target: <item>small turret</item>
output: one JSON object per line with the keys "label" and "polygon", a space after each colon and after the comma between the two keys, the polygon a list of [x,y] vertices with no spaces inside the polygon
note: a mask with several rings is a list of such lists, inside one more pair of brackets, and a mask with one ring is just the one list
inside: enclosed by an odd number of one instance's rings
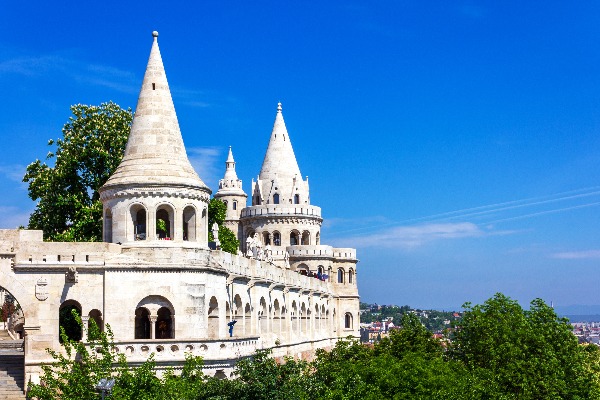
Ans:
{"label": "small turret", "polygon": [[239,228],[239,220],[242,209],[246,207],[247,195],[242,188],[242,180],[238,179],[235,167],[235,161],[232,152],[231,145],[226,162],[226,168],[224,177],[219,182],[219,190],[215,193],[214,197],[224,202],[227,207],[225,222],[225,226],[232,230],[236,234],[238,238],[241,237],[241,232],[238,232]]}

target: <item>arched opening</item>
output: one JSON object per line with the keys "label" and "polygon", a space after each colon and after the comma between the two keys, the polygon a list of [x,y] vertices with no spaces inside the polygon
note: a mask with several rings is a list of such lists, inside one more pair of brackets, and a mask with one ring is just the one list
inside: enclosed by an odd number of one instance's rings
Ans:
{"label": "arched opening", "polygon": [[348,313],[345,314],[345,320],[344,318],[345,323],[344,325],[345,329],[352,329],[352,314],[348,312]]}
{"label": "arched opening", "polygon": [[244,333],[247,334],[251,332],[251,307],[249,303],[246,303],[245,307],[244,308]]}
{"label": "arched opening", "polygon": [[318,332],[320,328],[321,318],[320,312],[318,304],[315,304],[314,311],[314,331],[317,332]]}
{"label": "arched opening", "polygon": [[136,204],[131,207],[130,212],[132,220],[133,228],[133,240],[146,240],[147,236],[147,214],[145,209],[141,204]]}
{"label": "arched opening", "polygon": [[300,242],[299,232],[294,230],[290,234],[290,245],[293,246],[298,245]]}
{"label": "arched opening", "polygon": [[166,307],[161,307],[157,312],[157,318],[155,328],[155,339],[172,339],[174,338],[172,326],[172,318],[171,311]]}
{"label": "arched opening", "polygon": [[212,296],[209,302],[208,315],[208,338],[219,338],[219,305],[217,300],[215,296]]}
{"label": "arched opening", "polygon": [[273,204],[279,204],[280,202],[280,197],[278,193],[275,193],[273,196]]}
{"label": "arched opening", "polygon": [[24,331],[23,327],[25,324],[25,320],[23,311],[19,303],[13,295],[9,291],[2,287],[0,287],[0,322],[2,322],[0,328],[8,331],[16,338],[22,339],[24,336]]}
{"label": "arched opening", "polygon": [[94,309],[89,312],[88,317],[89,315],[88,325],[87,330],[88,328],[88,340],[95,340],[100,339],[100,332],[103,332],[103,326],[102,313],[98,309]]}
{"label": "arched opening", "polygon": [[317,232],[315,238],[315,243],[316,245],[320,245],[320,234],[321,233]]}
{"label": "arched opening", "polygon": [[273,234],[273,242],[275,246],[281,246],[281,236],[279,232],[275,231]]}
{"label": "arched opening", "polygon": [[104,241],[110,243],[112,242],[112,213],[110,209],[106,209],[104,215]]}
{"label": "arched opening", "polygon": [[266,246],[271,244],[270,241],[270,236],[269,232],[263,232],[263,244]]}
{"label": "arched opening", "polygon": [[232,209],[235,210],[237,210],[237,201],[233,201],[232,205]]}
{"label": "arched opening", "polygon": [[[82,338],[82,329],[78,319],[81,317],[82,311],[81,305],[75,300],[67,300],[60,305],[59,312],[59,332],[63,329],[67,338],[72,341],[80,341]],[[60,343],[63,343],[63,337],[59,336]]]}
{"label": "arched opening", "polygon": [[223,200],[223,202],[225,205],[226,210],[228,210],[228,201],[227,200]]}
{"label": "arched opening", "polygon": [[299,329],[298,310],[297,305],[295,299],[292,303],[292,312],[291,316],[292,320],[292,330],[297,334],[299,333]]}
{"label": "arched opening", "polygon": [[296,271],[300,274],[304,276],[307,276],[309,272],[309,268],[306,264],[302,263],[296,266]]}
{"label": "arched opening", "polygon": [[268,332],[268,317],[269,317],[265,298],[261,297],[259,304],[259,308],[258,315],[260,321],[259,325],[260,333],[264,334]]}
{"label": "arched opening", "polygon": [[134,339],[151,339],[150,318],[150,313],[148,309],[144,307],[138,307],[135,312],[135,326]]}
{"label": "arched opening", "polygon": [[310,245],[310,234],[308,231],[304,231],[302,234],[301,244],[304,245]]}
{"label": "arched opening", "polygon": [[308,331],[307,326],[307,317],[308,319],[306,304],[302,302],[300,310],[300,333],[305,333],[305,335]]}
{"label": "arched opening", "polygon": [[338,277],[338,283],[344,283],[344,270],[340,268],[339,268],[337,273]]}
{"label": "arched opening", "polygon": [[353,284],[354,280],[354,273],[353,269],[349,269],[348,278],[348,282],[349,284]]}
{"label": "arched opening", "polygon": [[273,304],[273,321],[272,325],[273,325],[272,331],[276,334],[279,335],[281,331],[281,310],[279,302],[278,298],[277,300],[276,298]]}
{"label": "arched opening", "polygon": [[294,197],[294,204],[300,204],[300,196],[299,194],[295,194]]}
{"label": "arched opening", "polygon": [[196,212],[195,208],[191,206],[187,206],[183,212],[183,241],[196,241]]}
{"label": "arched opening", "polygon": [[321,305],[321,323],[320,328],[322,332],[326,332],[327,324],[327,317],[324,305]]}
{"label": "arched opening", "polygon": [[172,239],[172,232],[173,212],[172,208],[166,205],[160,205],[156,212],[156,235],[158,239],[167,240]]}
{"label": "arched opening", "polygon": [[332,279],[334,279],[332,276],[332,268],[333,267],[329,266],[327,272],[328,270],[327,274],[328,276],[327,280],[328,282],[332,282]]}

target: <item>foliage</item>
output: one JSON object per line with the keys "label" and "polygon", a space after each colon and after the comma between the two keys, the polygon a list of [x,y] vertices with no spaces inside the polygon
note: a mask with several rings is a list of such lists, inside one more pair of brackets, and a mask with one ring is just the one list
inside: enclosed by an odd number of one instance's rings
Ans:
{"label": "foliage", "polygon": [[502,394],[504,398],[527,399],[590,398],[591,393],[595,390],[594,377],[587,365],[591,357],[587,357],[583,347],[578,345],[577,339],[572,333],[567,319],[558,317],[552,308],[539,299],[532,300],[529,310],[523,310],[518,302],[498,293],[482,305],[472,306],[468,303],[464,305],[466,311],[453,336],[448,354],[450,358],[461,362],[498,394]]}
{"label": "foliage", "polygon": [[11,295],[7,295],[0,309],[0,322],[7,322],[14,313],[20,309],[19,305]]}
{"label": "foliage", "polygon": [[167,228],[166,221],[162,219],[158,218],[156,222],[156,231],[160,232],[165,233],[167,232]]}
{"label": "foliage", "polygon": [[366,303],[360,303],[360,310],[367,310],[361,313],[361,322],[368,323],[387,320],[391,318],[394,324],[399,325],[404,315],[410,313],[418,315],[420,320],[427,329],[434,332],[440,332],[449,327],[445,322],[455,320],[454,312],[450,311],[427,310],[413,309],[409,305],[401,306],[385,305],[379,306]]}
{"label": "foliage", "polygon": [[63,343],[63,335],[71,341],[77,341],[81,340],[82,336],[82,326],[80,322],[81,318],[79,309],[73,305],[67,305],[60,308],[59,313],[59,334],[60,342]]}
{"label": "foliage", "polygon": [[[62,129],[63,138],[56,141],[56,151],[48,153],[46,160],[54,160],[54,167],[38,160],[28,165],[23,181],[28,183],[29,198],[39,201],[29,220],[29,229],[40,229],[44,231],[44,239],[51,241],[100,241],[102,233],[102,208],[98,191],[118,166],[124,151],[132,120],[131,109],[124,110],[114,103],[110,102],[94,106],[78,104],[70,107],[72,115]],[[53,146],[55,142],[51,139],[47,144]]]}
{"label": "foliage", "polygon": [[212,232],[212,227],[215,222],[219,227],[218,235],[221,249],[232,254],[237,254],[239,247],[239,241],[235,233],[223,225],[226,217],[226,205],[221,201],[215,198],[212,198],[209,203],[208,207],[209,227],[209,241],[215,241]]}
{"label": "foliage", "polygon": [[376,347],[376,355],[384,352],[388,353],[399,359],[403,359],[407,354],[416,353],[425,358],[430,358],[441,357],[443,349],[440,341],[432,336],[431,332],[426,329],[416,315],[410,313],[402,315],[401,325],[401,329],[391,331],[389,336],[381,340]]}
{"label": "foliage", "polygon": [[245,400],[278,399],[327,400],[390,399],[444,399],[457,400],[502,399],[577,399],[600,398],[600,350],[594,345],[579,346],[566,321],[557,317],[553,310],[538,299],[533,301],[529,310],[523,310],[516,302],[498,293],[482,305],[474,306],[467,304],[464,318],[453,335],[448,350],[425,328],[418,317],[411,313],[405,314],[401,322],[402,328],[374,346],[365,346],[353,340],[340,340],[331,351],[317,350],[313,362],[289,358],[278,360],[271,358],[271,350],[258,350],[255,355],[239,361],[232,379],[209,378],[202,373],[202,359],[188,356],[180,377],[168,370],[160,379],[155,376],[155,363],[152,357],[138,368],[128,367],[123,356],[116,357],[112,350],[112,334],[98,333],[100,339],[91,343],[91,351],[81,343],[69,341],[63,330],[67,356],[51,352],[56,362],[43,368],[45,386],[33,385],[31,395],[43,400],[97,398],[92,388],[100,377],[114,376],[116,382],[111,398],[145,400],[180,399]]}

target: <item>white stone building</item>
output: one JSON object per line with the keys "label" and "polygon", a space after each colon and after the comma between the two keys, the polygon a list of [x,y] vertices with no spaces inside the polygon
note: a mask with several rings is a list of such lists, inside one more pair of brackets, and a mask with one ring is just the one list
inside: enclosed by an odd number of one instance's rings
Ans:
{"label": "white stone building", "polygon": [[[321,209],[310,204],[308,180],[302,180],[279,104],[270,139],[258,180],[251,183],[251,206],[246,206],[247,197],[237,176],[231,148],[226,163],[226,171],[215,196],[227,204],[226,224],[238,235],[242,247],[238,256],[209,248],[207,207],[211,192],[193,169],[186,154],[157,41],[158,33],[153,33],[154,39],[129,138],[122,162],[100,191],[104,210],[104,243],[69,243],[43,242],[41,231],[0,230],[0,285],[13,295],[23,308],[24,320],[15,330],[24,336],[26,381],[38,381],[41,364],[52,361],[45,348],[59,349],[59,311],[66,306],[78,308],[86,325],[92,318],[102,327],[109,323],[114,333],[115,350],[123,353],[132,364],[143,361],[153,352],[159,368],[181,366],[187,352],[204,357],[207,373],[229,376],[236,361],[260,348],[272,348],[275,357],[289,355],[309,358],[316,348],[331,348],[340,337],[359,336],[359,301],[356,279],[356,251],[349,248],[335,248],[320,244]],[[155,229],[158,219],[166,222],[165,230]],[[227,323],[237,321],[230,338]]]}

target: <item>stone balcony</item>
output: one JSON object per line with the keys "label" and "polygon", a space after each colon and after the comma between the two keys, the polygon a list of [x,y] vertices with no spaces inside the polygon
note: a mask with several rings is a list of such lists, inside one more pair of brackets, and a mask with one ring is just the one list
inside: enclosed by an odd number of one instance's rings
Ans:
{"label": "stone balcony", "polygon": [[244,208],[241,213],[241,218],[263,217],[270,216],[275,216],[314,217],[322,220],[321,213],[321,208],[316,206],[306,205],[293,205],[271,204],[264,205],[252,206]]}

